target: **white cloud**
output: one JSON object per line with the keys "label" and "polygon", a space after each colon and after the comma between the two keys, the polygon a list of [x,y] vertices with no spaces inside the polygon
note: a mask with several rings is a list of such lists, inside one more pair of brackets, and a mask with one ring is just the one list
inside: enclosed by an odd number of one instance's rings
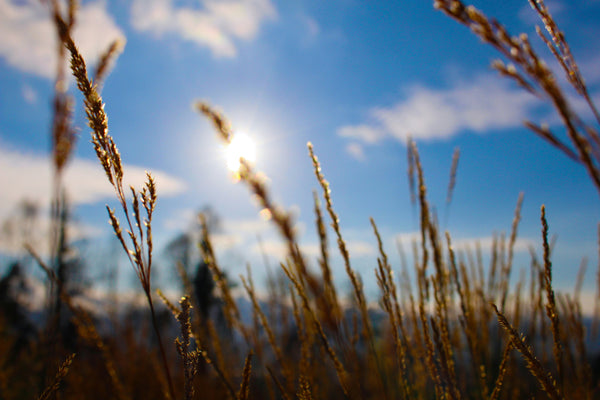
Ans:
{"label": "white cloud", "polygon": [[[518,14],[519,19],[524,23],[528,25],[543,25],[542,21],[535,10],[528,4],[523,6],[520,10]],[[554,0],[544,1],[553,18],[555,18],[561,14],[563,14],[566,8],[564,4],[560,1]]]}
{"label": "white cloud", "polygon": [[[476,246],[480,246],[484,253],[491,254],[492,247],[494,243],[494,236],[466,237],[456,237],[451,235],[451,243],[454,250],[457,251],[475,250]],[[400,241],[404,251],[410,250],[413,242],[420,246],[421,246],[421,232],[405,232],[394,235],[394,241]],[[528,252],[531,247],[536,248],[538,245],[535,240],[528,238],[517,238],[514,247],[514,252]],[[447,247],[445,238],[442,238],[444,247],[445,249]]]}
{"label": "white cloud", "polygon": [[[25,245],[31,246],[34,251],[41,257],[45,258],[49,257],[52,248],[50,239],[53,226],[54,226],[47,210],[40,208],[35,218],[27,220],[23,219],[23,211],[18,209],[16,204],[12,215],[1,221],[0,240],[0,254],[17,256],[22,255],[25,250]],[[100,235],[102,230],[91,225],[83,224],[76,220],[71,220],[66,228],[67,236],[71,243],[84,239]],[[70,255],[74,255],[77,250],[72,249]]]}
{"label": "white cloud", "polygon": [[346,146],[346,151],[354,158],[359,161],[364,161],[366,158],[364,153],[364,149],[362,145],[358,143],[351,143]]}
{"label": "white cloud", "polygon": [[173,0],[134,0],[131,10],[131,22],[134,28],[142,32],[150,32],[158,36],[173,34],[181,38],[195,43],[200,46],[209,48],[215,57],[234,57],[237,52],[235,41],[239,39],[244,40],[252,40],[257,34],[263,21],[276,18],[277,14],[274,7],[269,0],[199,0],[200,9],[189,7],[175,7]]}
{"label": "white cloud", "polygon": [[600,55],[595,57],[587,59],[578,63],[580,68],[581,73],[585,80],[587,85],[594,85],[600,83]]}
{"label": "white cloud", "polygon": [[[11,213],[20,201],[27,199],[43,206],[49,204],[52,186],[52,170],[49,156],[34,155],[7,149],[0,144],[0,187],[10,189],[0,191],[0,218],[4,218]],[[76,158],[67,165],[63,178],[69,199],[73,205],[90,204],[115,197],[114,190],[109,183],[99,162]],[[153,171],[152,174],[156,181],[158,195],[162,197],[171,196],[181,193],[186,189],[186,183],[161,171]],[[124,165],[125,174],[124,182],[127,186],[131,185],[140,188],[145,179],[145,169],[137,166]]]}
{"label": "white cloud", "polygon": [[229,250],[235,248],[240,245],[244,242],[244,236],[237,234],[231,234],[213,233],[210,237],[213,245],[217,251],[221,252]]}
{"label": "white cloud", "polygon": [[404,249],[409,247],[406,246],[411,246],[413,242],[420,243],[421,237],[421,233],[416,231],[412,232],[406,232],[398,233],[393,236],[394,240],[393,238],[394,243],[399,242],[400,242]]}
{"label": "white cloud", "polygon": [[339,136],[357,139],[369,144],[373,144],[377,143],[383,139],[386,134],[384,130],[380,128],[369,125],[363,124],[352,126],[344,126],[337,131]]}
{"label": "white cloud", "polygon": [[310,38],[314,38],[320,34],[321,30],[321,29],[317,21],[313,18],[309,16],[304,16],[303,21],[305,25],[307,33]]}
{"label": "white cloud", "polygon": [[351,256],[352,257],[374,256],[376,254],[376,250],[374,246],[369,242],[356,240],[357,241],[348,240],[350,241],[346,241],[346,245]]}
{"label": "white cloud", "polygon": [[288,254],[287,248],[286,244],[281,241],[283,240],[263,240],[260,245],[258,243],[251,247],[251,252],[256,255],[264,254],[265,255],[273,258],[278,261],[284,261]]}
{"label": "white cloud", "polygon": [[386,136],[405,141],[408,137],[424,140],[433,140],[446,139],[466,130],[482,133],[492,130],[510,128],[521,126],[523,122],[540,103],[536,98],[507,81],[490,74],[478,76],[467,82],[459,82],[447,89],[435,89],[419,86],[413,87],[406,98],[390,107],[377,107],[370,110],[371,123],[354,126],[344,126],[337,131],[339,135],[363,140],[367,144],[376,143]]}
{"label": "white cloud", "polygon": [[[0,234],[0,253],[17,254],[23,251],[23,243],[25,239],[42,255],[49,254],[50,243],[48,239],[51,225],[48,214],[52,193],[53,180],[50,156],[29,154],[5,148],[0,142],[0,186],[7,189],[0,191],[0,223],[2,227]],[[95,161],[75,158],[67,166],[64,173],[63,180],[69,202],[74,206],[115,199],[115,193],[99,163]],[[186,190],[186,183],[161,171],[152,172],[155,179],[159,198],[176,195]],[[21,221],[12,222],[23,201],[36,206],[39,211],[34,227],[27,228]],[[146,169],[137,166],[125,165],[124,183],[126,187],[132,185],[137,188],[141,188],[146,178]],[[73,222],[69,227],[69,239],[74,240],[97,235],[101,232],[98,228]]]}
{"label": "white cloud", "polygon": [[25,83],[22,87],[22,95],[26,102],[30,104],[32,104],[36,103],[38,99],[38,95],[36,91],[30,86],[26,84]]}
{"label": "white cloud", "polygon": [[[55,73],[57,65],[56,46],[56,31],[52,23],[48,7],[38,0],[0,0],[0,55],[10,66],[29,73],[51,79]],[[83,4],[77,12],[77,22],[73,33],[74,39],[84,57],[89,64],[93,64],[101,53],[105,51],[112,41],[116,39],[124,40],[124,35],[111,16],[107,13],[105,1],[100,0]]]}
{"label": "white cloud", "polygon": [[215,248],[219,251],[226,251],[231,249],[251,246],[256,244],[257,238],[272,231],[272,225],[267,221],[258,218],[254,219],[232,220],[225,220],[222,226],[222,230],[211,235]]}
{"label": "white cloud", "polygon": [[224,221],[224,225],[223,229],[228,232],[236,232],[247,235],[252,235],[256,238],[256,235],[261,234],[270,229],[271,225],[269,222],[259,218],[253,218],[255,219],[228,220]]}
{"label": "white cloud", "polygon": [[[489,251],[491,255],[491,250],[494,243],[494,238],[490,235],[485,237],[466,238],[454,239],[452,241],[452,246],[454,250],[465,251],[468,249],[474,250],[478,244],[484,252]],[[536,248],[537,244],[534,240],[525,238],[517,238],[514,245],[514,252],[528,252],[531,247]],[[508,243],[506,245],[508,249]]]}
{"label": "white cloud", "polygon": [[[264,252],[267,256],[271,257],[277,261],[284,261],[288,255],[288,248],[286,243],[281,239],[270,239],[262,242],[262,248],[257,244],[251,248],[251,252],[258,255]],[[351,258],[355,258],[376,255],[376,248],[371,244],[365,241],[355,240],[356,241],[348,240],[346,246]],[[300,244],[300,250],[302,254],[310,259],[315,259],[321,256],[320,249],[320,245],[315,243]],[[332,258],[341,259],[339,252],[335,251],[335,248],[330,247],[329,251]]]}
{"label": "white cloud", "polygon": [[[256,255],[260,255],[264,252],[265,256],[271,257],[278,262],[283,262],[288,256],[288,245],[281,239],[270,239],[262,241],[260,247],[258,243],[251,247],[250,251]],[[300,251],[304,256],[313,257],[317,257],[320,253],[320,249],[318,245],[305,244],[307,245],[300,245]]]}

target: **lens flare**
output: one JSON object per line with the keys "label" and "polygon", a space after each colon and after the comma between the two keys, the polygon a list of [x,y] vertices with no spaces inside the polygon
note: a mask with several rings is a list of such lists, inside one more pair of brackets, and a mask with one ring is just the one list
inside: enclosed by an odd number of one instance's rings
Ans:
{"label": "lens flare", "polygon": [[246,134],[242,132],[234,134],[231,142],[225,149],[225,153],[227,166],[230,171],[235,173],[239,172],[240,166],[240,158],[245,159],[248,163],[253,164],[256,160],[256,146],[253,140]]}

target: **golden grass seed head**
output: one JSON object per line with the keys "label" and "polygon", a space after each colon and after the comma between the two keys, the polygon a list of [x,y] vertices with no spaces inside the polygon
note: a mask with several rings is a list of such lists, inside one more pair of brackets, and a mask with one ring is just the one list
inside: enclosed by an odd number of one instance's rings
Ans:
{"label": "golden grass seed head", "polygon": [[460,10],[461,11],[464,6],[458,1],[455,0],[450,3],[450,11],[454,14],[458,14]]}

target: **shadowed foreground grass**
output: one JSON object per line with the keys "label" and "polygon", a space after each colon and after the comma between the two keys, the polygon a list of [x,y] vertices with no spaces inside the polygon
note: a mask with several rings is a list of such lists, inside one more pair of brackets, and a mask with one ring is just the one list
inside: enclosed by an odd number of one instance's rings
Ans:
{"label": "shadowed foreground grass", "polygon": [[[70,59],[72,72],[83,97],[94,148],[119,201],[120,210],[107,209],[113,230],[139,279],[147,306],[101,316],[81,306],[78,298],[67,289],[63,271],[68,247],[62,210],[67,208],[62,192],[61,174],[74,146],[71,97],[57,84],[53,129],[55,184],[53,211],[57,239],[51,262],[40,258],[34,248],[27,249],[48,275],[49,301],[42,328],[25,331],[8,312],[9,297],[4,296],[0,325],[0,399],[42,398],[87,399],[185,398],[286,399],[349,398],[407,399],[420,398],[457,399],[569,398],[591,399],[600,397],[598,356],[587,348],[598,339],[598,306],[593,317],[583,318],[580,296],[555,293],[552,284],[552,248],[544,206],[540,209],[541,249],[532,249],[529,273],[512,286],[513,258],[523,197],[519,196],[509,236],[497,235],[490,250],[489,265],[484,265],[480,246],[473,252],[455,253],[450,232],[441,232],[427,199],[427,189],[416,143],[407,142],[411,194],[420,216],[420,238],[411,244],[414,265],[392,266],[375,221],[370,222],[379,253],[373,263],[380,291],[377,304],[367,302],[360,277],[355,271],[333,202],[331,190],[312,145],[308,143],[308,153],[321,194],[314,194],[315,227],[321,242],[316,269],[300,250],[291,214],[273,202],[262,174],[242,158],[238,176],[279,231],[288,256],[280,261],[280,272],[269,278],[266,294],[256,290],[249,267],[241,282],[252,311],[245,316],[214,253],[207,216],[201,215],[202,237],[198,247],[214,282],[216,295],[208,313],[203,291],[194,290],[191,278],[179,267],[185,292],[175,305],[152,286],[152,219],[158,194],[151,174],[142,189],[124,189],[122,158],[109,132],[99,85],[119,47],[115,43],[102,58],[92,78],[70,34],[76,18],[74,1],[63,11],[52,2],[53,17],[62,46],[58,57]],[[600,189],[598,126],[590,125],[574,113],[551,71],[532,49],[526,36],[512,37],[502,25],[459,1],[436,1],[434,6],[468,27],[512,63],[494,62],[496,70],[554,106],[563,120],[567,142],[546,128],[527,121],[529,128],[585,167],[593,183]],[[530,2],[543,19],[551,38],[538,31],[559,60],[575,90],[589,103],[596,120],[600,120],[567,44],[542,1]],[[196,109],[206,117],[224,142],[231,143],[234,133],[227,119],[208,104],[199,101]],[[331,252],[340,252],[351,287],[350,300],[344,300],[332,281]],[[453,159],[448,196],[450,202],[458,163],[458,152]],[[402,261],[406,243],[398,243]],[[59,70],[57,82],[66,79]]]}

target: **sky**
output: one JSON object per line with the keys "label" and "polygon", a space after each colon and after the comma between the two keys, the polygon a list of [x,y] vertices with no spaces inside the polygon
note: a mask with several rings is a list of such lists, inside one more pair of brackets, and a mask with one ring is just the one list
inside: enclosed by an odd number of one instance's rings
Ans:
{"label": "sky", "polygon": [[[194,226],[196,211],[208,206],[221,218],[214,239],[220,261],[231,276],[238,277],[250,262],[257,283],[266,277],[261,247],[273,269],[284,254],[283,244],[268,221],[263,220],[246,187],[231,180],[222,146],[211,125],[191,107],[200,98],[225,113],[236,132],[245,132],[256,144],[256,168],[265,173],[274,199],[294,215],[302,247],[312,265],[317,266],[318,242],[314,226],[313,190],[319,190],[305,144],[312,142],[332,191],[333,203],[356,270],[361,274],[369,296],[377,295],[374,273],[378,248],[368,218],[376,220],[394,268],[400,267],[395,243],[400,238],[407,252],[419,228],[418,211],[411,205],[407,175],[406,141],[409,136],[416,141],[424,168],[429,200],[437,212],[442,230],[448,230],[459,249],[480,242],[484,255],[489,255],[492,235],[509,232],[519,192],[525,193],[516,251],[515,273],[529,266],[529,247],[541,254],[540,207],[545,204],[551,233],[557,237],[553,258],[555,287],[571,293],[582,257],[589,261],[583,291],[594,292],[598,259],[599,194],[582,168],[523,127],[523,121],[545,122],[560,133],[557,115],[539,100],[497,75],[489,66],[499,55],[459,24],[433,8],[433,1],[273,0],[95,0],[82,2],[73,36],[90,67],[115,38],[126,43],[102,89],[110,132],[122,154],[127,181],[139,186],[147,169],[157,178],[158,198],[153,231],[159,256],[170,239]],[[52,182],[50,147],[51,104],[56,66],[56,41],[47,6],[36,0],[0,0],[0,188],[0,221],[10,221],[23,200],[36,203],[42,210],[36,242],[43,249]],[[77,147],[63,178],[76,221],[71,236],[95,243],[114,243],[104,205],[117,206],[115,195],[94,155],[81,98],[70,84],[76,100]],[[600,104],[600,0],[555,0],[546,2],[570,44],[594,99]],[[477,1],[473,5],[504,23],[511,33],[527,32],[539,53],[549,60],[549,54],[535,34],[535,24],[541,24],[525,0],[509,0],[501,2]],[[453,201],[447,208],[445,202],[452,156],[457,147],[461,155]],[[0,242],[0,251],[15,256],[21,242],[5,234]],[[336,281],[343,290],[349,284],[338,255],[333,261]],[[158,257],[157,276],[175,280],[171,265]],[[591,114],[575,99],[574,105],[586,119]]]}

